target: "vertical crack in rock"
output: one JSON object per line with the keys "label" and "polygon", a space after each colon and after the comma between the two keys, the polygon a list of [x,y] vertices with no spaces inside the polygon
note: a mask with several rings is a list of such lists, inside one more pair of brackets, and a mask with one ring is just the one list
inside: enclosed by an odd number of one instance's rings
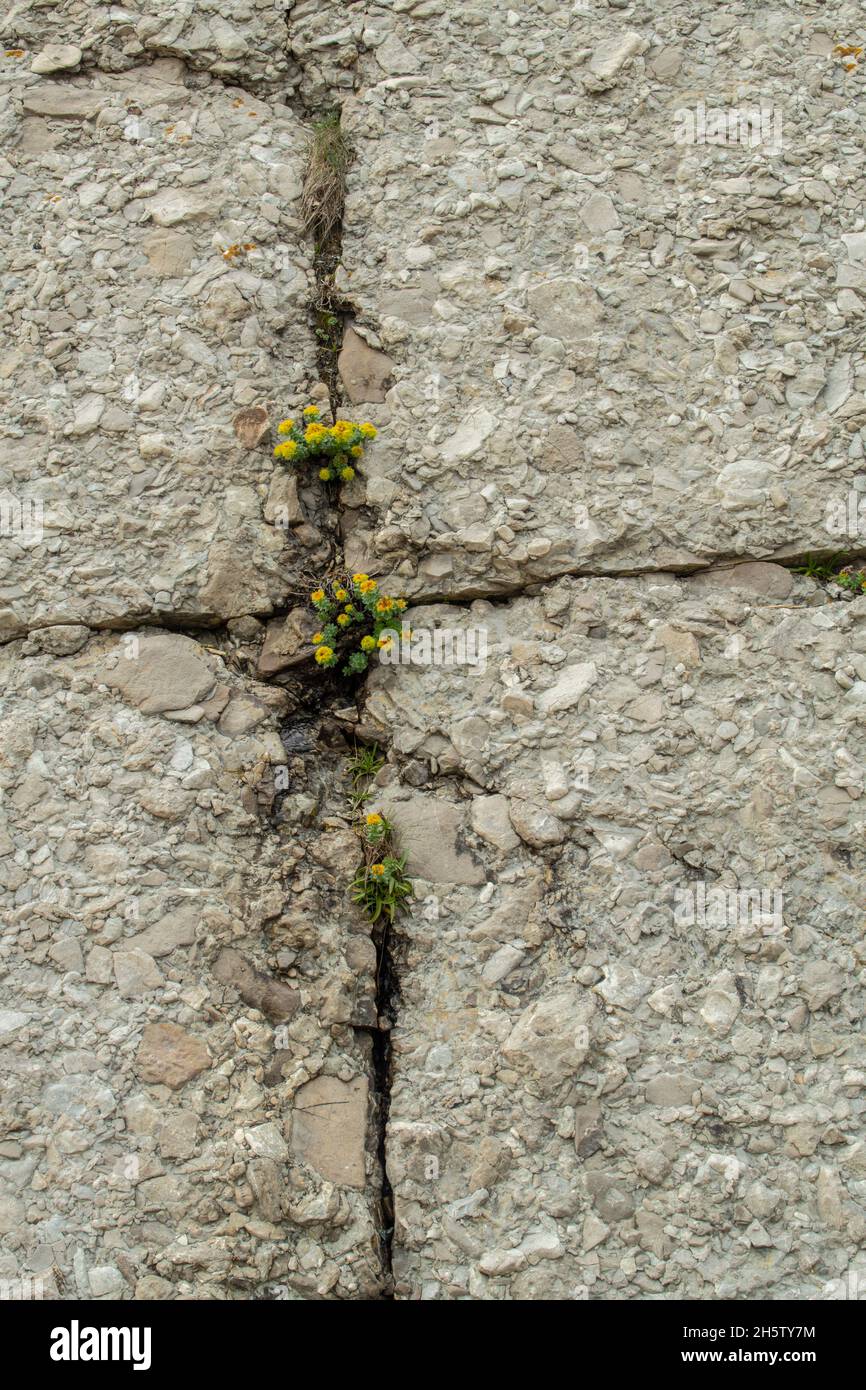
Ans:
{"label": "vertical crack in rock", "polygon": [[327,387],[331,410],[335,418],[343,400],[343,396],[337,364],[342,342],[344,321],[353,308],[336,287],[335,278],[342,254],[342,233],[345,202],[345,178],[352,153],[342,129],[340,113],[337,109],[319,117],[313,122],[302,203],[304,226],[314,243],[313,262],[315,285],[310,307],[311,321],[316,340],[316,357],[320,378]]}
{"label": "vertical crack in rock", "polygon": [[[345,203],[345,178],[353,154],[343,129],[339,92],[332,89],[328,78],[317,72],[307,72],[303,56],[293,45],[292,17],[295,7],[293,3],[283,11],[286,30],[285,54],[299,68],[299,85],[291,101],[310,128],[310,141],[301,210],[305,230],[313,242],[314,291],[310,303],[310,318],[317,345],[316,358],[320,379],[327,386],[331,411],[335,416],[344,399],[336,361],[342,345],[344,323],[354,307],[336,286],[335,275],[342,258],[342,234]],[[345,56],[345,65],[352,66],[358,54],[352,48]]]}
{"label": "vertical crack in rock", "polygon": [[384,1298],[394,1299],[392,1256],[395,1214],[393,1189],[389,1178],[387,1160],[387,1140],[390,1109],[393,1058],[390,1032],[394,1025],[400,1000],[399,982],[394,955],[393,925],[386,921],[380,932],[374,932],[373,938],[376,949],[376,988],[375,1003],[378,1027],[371,1031],[373,1084],[373,1114],[376,1127],[376,1147],[381,1188],[378,1204],[378,1229],[381,1259],[386,1283]]}
{"label": "vertical crack in rock", "polygon": [[[301,210],[304,229],[313,242],[314,289],[309,304],[310,323],[316,340],[316,363],[320,382],[326,387],[333,419],[345,401],[338,366],[345,322],[355,308],[336,286],[336,272],[341,263],[345,201],[345,178],[353,153],[342,128],[341,111],[331,90],[321,93],[313,77],[311,90],[302,59],[292,46],[292,4],[283,12],[286,29],[285,53],[300,67],[300,83],[292,101],[311,131]],[[370,1150],[375,1153],[378,1170],[374,1214],[382,1276],[382,1299],[393,1299],[392,1246],[394,1227],[393,1190],[388,1176],[386,1148],[392,1073],[391,1031],[399,1002],[399,986],[393,954],[393,927],[388,923],[371,934],[375,950],[375,1026],[356,1026],[355,1031],[370,1036]],[[322,710],[321,692],[312,695],[304,709]],[[334,534],[337,566],[342,558],[339,536]]]}

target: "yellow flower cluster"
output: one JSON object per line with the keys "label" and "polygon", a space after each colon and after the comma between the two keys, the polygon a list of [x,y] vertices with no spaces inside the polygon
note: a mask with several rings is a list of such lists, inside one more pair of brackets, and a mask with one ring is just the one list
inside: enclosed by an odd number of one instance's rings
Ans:
{"label": "yellow flower cluster", "polygon": [[[351,576],[329,581],[311,592],[310,597],[320,625],[311,638],[317,662],[328,667],[336,666],[343,655],[346,661],[342,674],[355,675],[366,669],[375,651],[389,648],[392,644],[396,618],[407,606],[407,600],[381,593],[377,582],[362,571]],[[350,638],[355,649],[346,645],[345,638]]]}
{"label": "yellow flower cluster", "polygon": [[319,408],[313,404],[304,408],[300,422],[289,417],[279,422],[277,429],[281,439],[274,449],[274,456],[283,461],[299,464],[309,459],[321,459],[318,475],[322,482],[350,482],[356,475],[351,462],[362,457],[365,445],[376,437],[377,431],[370,422],[359,423],[346,420],[338,420],[330,427],[323,424],[319,418]]}

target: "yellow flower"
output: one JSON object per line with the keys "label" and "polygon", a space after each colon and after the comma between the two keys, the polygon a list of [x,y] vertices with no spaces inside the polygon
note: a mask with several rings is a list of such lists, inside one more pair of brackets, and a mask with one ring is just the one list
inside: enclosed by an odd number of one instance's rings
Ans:
{"label": "yellow flower", "polygon": [[339,440],[348,438],[354,433],[355,429],[354,425],[344,420],[338,420],[331,429],[331,433],[333,437]]}
{"label": "yellow flower", "polygon": [[363,594],[367,594],[375,592],[378,586],[376,582],[370,579],[365,579],[359,586]]}
{"label": "yellow flower", "polygon": [[385,868],[383,863],[376,863],[371,866],[370,871],[371,875],[380,879],[385,873]]}
{"label": "yellow flower", "polygon": [[279,458],[292,459],[296,453],[298,448],[297,443],[292,440],[288,440],[277,445],[274,450],[274,455]]}
{"label": "yellow flower", "polygon": [[344,610],[347,615],[351,616],[355,616],[356,610],[351,604],[347,604]]}
{"label": "yellow flower", "polygon": [[336,620],[339,626],[344,627],[348,626],[351,620],[344,612],[338,615]]}
{"label": "yellow flower", "polygon": [[386,596],[381,597],[376,604],[376,611],[382,613],[386,613],[390,611],[393,605],[392,600]]}
{"label": "yellow flower", "polygon": [[330,468],[324,467],[319,470],[319,478],[323,481],[329,481],[332,475]]}
{"label": "yellow flower", "polygon": [[341,602],[345,602],[349,597],[348,592],[341,587],[336,589],[335,590],[335,598]]}
{"label": "yellow flower", "polygon": [[352,576],[353,583],[360,584],[368,580],[368,576],[364,573],[357,573]]}
{"label": "yellow flower", "polygon": [[366,824],[369,826],[374,826],[382,823],[382,818],[380,814],[376,813],[371,813],[366,816]]}
{"label": "yellow flower", "polygon": [[324,641],[324,633],[318,632],[312,635],[311,639],[312,644],[317,646]]}
{"label": "yellow flower", "polygon": [[346,466],[341,471],[340,475],[342,480],[346,482],[351,481],[355,475],[355,471],[351,466]]}
{"label": "yellow flower", "polygon": [[400,599],[395,602],[397,606],[402,612],[407,606],[407,601],[404,599]]}
{"label": "yellow flower", "polygon": [[320,442],[327,432],[321,424],[315,423],[311,423],[306,429],[304,433],[304,438],[307,443],[314,444]]}
{"label": "yellow flower", "polygon": [[375,639],[371,636],[368,635],[361,639],[360,645],[362,650],[368,652],[374,649],[376,645]]}
{"label": "yellow flower", "polygon": [[293,427],[295,422],[291,419],[285,419],[278,424],[278,432],[281,434],[287,434]]}
{"label": "yellow flower", "polygon": [[333,652],[330,647],[323,645],[318,648],[315,653],[315,658],[318,664],[325,664],[330,661],[333,656]]}
{"label": "yellow flower", "polygon": [[303,413],[304,417],[316,417],[320,414],[318,406],[310,405],[304,408]]}
{"label": "yellow flower", "polygon": [[371,439],[375,438],[378,432],[374,426],[370,422],[365,422],[359,426],[361,434],[366,438]]}
{"label": "yellow flower", "polygon": [[319,603],[325,599],[325,594],[324,590],[320,588],[312,592],[311,599],[313,603]]}
{"label": "yellow flower", "polygon": [[357,458],[362,456],[363,452],[363,447],[357,443],[356,445],[352,446],[350,450],[351,455]]}

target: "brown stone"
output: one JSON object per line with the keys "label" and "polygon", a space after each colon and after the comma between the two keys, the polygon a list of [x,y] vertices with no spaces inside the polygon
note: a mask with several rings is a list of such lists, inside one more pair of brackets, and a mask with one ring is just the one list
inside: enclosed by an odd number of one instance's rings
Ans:
{"label": "brown stone", "polygon": [[420,795],[401,800],[382,794],[377,805],[394,821],[399,849],[407,856],[410,873],[433,883],[476,885],[486,882],[486,871],[463,846],[462,839],[468,827],[464,809],[440,798]]}
{"label": "brown stone", "polygon": [[224,948],[213,965],[213,973],[219,981],[237,990],[244,1002],[257,1009],[273,1021],[282,1021],[292,1017],[299,1007],[299,996],[297,990],[256,970],[238,951],[232,948]]}
{"label": "brown stone", "polygon": [[365,1187],[365,1144],[368,1110],[368,1092],[366,1078],[359,1077],[347,1083],[335,1077],[322,1075],[303,1085],[296,1093],[292,1119],[291,1145],[296,1156],[311,1167],[326,1180],[338,1184],[358,1188]]}
{"label": "brown stone", "polygon": [[193,1077],[210,1066],[212,1059],[204,1042],[173,1023],[154,1023],[145,1026],[136,1058],[136,1069],[141,1080],[178,1089]]}
{"label": "brown stone", "polygon": [[183,635],[167,633],[127,635],[117,646],[113,665],[104,664],[97,670],[97,679],[120,692],[126,700],[148,715],[187,708],[209,694],[216,683],[214,672],[197,643]]}
{"label": "brown stone", "polygon": [[264,517],[266,521],[282,529],[303,523],[305,519],[304,512],[298,497],[297,479],[294,473],[284,469],[276,473],[272,479],[264,509]]}
{"label": "brown stone", "polygon": [[369,346],[351,326],[347,324],[344,333],[342,348],[338,358],[338,370],[350,400],[353,404],[384,401],[386,392],[385,385],[392,375],[394,364],[387,355]]}
{"label": "brown stone", "polygon": [[270,428],[270,420],[266,409],[260,405],[241,410],[235,414],[232,421],[235,434],[245,448],[252,449],[258,446]]}
{"label": "brown stone", "polygon": [[315,629],[315,614],[303,608],[296,608],[291,611],[284,620],[276,620],[268,624],[266,637],[258,661],[258,675],[266,677],[287,668],[299,664],[311,657],[313,650],[310,639]]}
{"label": "brown stone", "polygon": [[744,562],[726,567],[716,567],[689,577],[688,583],[700,588],[707,587],[741,588],[768,598],[786,598],[791,591],[794,581],[791,571],[779,565],[767,562]]}

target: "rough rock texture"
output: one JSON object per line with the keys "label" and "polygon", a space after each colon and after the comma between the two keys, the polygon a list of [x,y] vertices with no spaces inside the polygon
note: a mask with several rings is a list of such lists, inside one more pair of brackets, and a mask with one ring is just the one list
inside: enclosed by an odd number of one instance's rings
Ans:
{"label": "rough rock texture", "polygon": [[[351,834],[337,822],[311,831],[309,799],[285,797],[274,821],[275,777],[289,767],[278,729],[288,700],[284,692],[235,679],[220,652],[201,649],[196,668],[207,676],[186,685],[187,708],[179,709],[177,679],[196,644],[179,634],[95,637],[75,656],[55,658],[19,641],[0,648],[3,824],[0,834],[0,897],[3,924],[4,1141],[0,1169],[3,1198],[17,1215],[5,1238],[4,1279],[20,1271],[55,1278],[68,1296],[88,1296],[87,1269],[114,1266],[125,1296],[247,1297],[277,1285],[291,1296],[375,1296],[381,1281],[371,1201],[378,1182],[367,1094],[370,1061],[364,1035],[351,1026],[369,1024],[372,981],[364,927],[325,906],[341,902],[345,865],[358,859]],[[297,1097],[326,1082],[358,1095],[358,1120],[344,1139],[345,1181],[315,1162],[315,1152],[290,1151]],[[252,692],[262,700],[263,717],[252,727],[230,728],[226,716]],[[142,672],[119,696],[108,689],[130,670]]]}
{"label": "rough rock texture", "polygon": [[[866,1267],[862,919],[866,600],[791,572],[800,556],[866,550],[866,367],[862,67],[833,51],[861,34],[859,8],[533,1],[503,12],[477,1],[59,3],[11,6],[0,67],[0,190],[7,209],[0,369],[0,988],[0,1279],[38,1277],[65,1298],[517,1299],[818,1298]],[[312,620],[297,598],[335,557],[412,598],[411,626],[485,630],[481,665],[377,668],[360,699],[316,679],[304,657]],[[355,734],[386,749],[374,801],[395,823],[417,890],[385,964],[346,891],[360,857],[349,814],[347,758]],[[335,283],[346,317],[330,362],[313,328],[318,264],[298,206],[312,121],[337,107],[354,150]],[[342,395],[344,411],[374,419],[380,436],[330,515],[319,487],[273,466],[270,428],[287,410]],[[781,144],[677,144],[677,111],[769,104]],[[10,529],[8,496],[43,508],[38,535]]]}
{"label": "rough rock texture", "polygon": [[[449,610],[449,623],[487,627],[487,671],[394,667],[373,675],[366,715],[384,730],[402,722],[399,763],[438,768],[436,796],[447,786],[453,821],[429,815],[438,832],[418,889],[423,902],[400,939],[400,988],[388,1151],[397,1215],[393,1262],[400,1296],[434,1298],[810,1297],[844,1274],[866,1232],[861,1099],[864,946],[862,921],[866,599],[828,604],[802,579],[783,608],[748,589],[657,575],[635,580],[562,580],[537,597]],[[598,674],[579,699],[548,701],[570,672],[591,666]],[[485,871],[482,885],[449,872],[459,830],[465,850]],[[830,1221],[814,1206],[820,1174],[838,1196]],[[718,912],[719,889],[757,893],[746,904]],[[383,772],[381,801],[402,825],[390,788],[398,770]],[[440,610],[414,609],[413,629],[427,625]]]}
{"label": "rough rock texture", "polygon": [[[828,495],[866,485],[863,461],[862,238],[863,149],[856,135],[853,80],[830,50],[853,7],[805,16],[735,4],[689,17],[674,5],[631,6],[627,25],[617,9],[551,3],[512,10],[500,29],[482,6],[407,6],[408,14],[377,13],[363,33],[376,58],[343,113],[360,153],[352,174],[344,240],[345,290],[396,362],[387,433],[376,467],[405,480],[366,543],[409,592],[475,595],[566,572],[697,567],[720,557],[790,555],[832,544],[824,525]],[[672,142],[675,110],[726,102],[730,83],[741,104],[774,103],[782,122],[783,150]],[[614,86],[601,97],[593,74],[607,76]]]}
{"label": "rough rock texture", "polygon": [[24,64],[7,61],[6,126],[15,143],[4,158],[5,198],[11,234],[4,258],[10,283],[4,310],[2,487],[43,498],[45,541],[6,558],[0,581],[0,633],[5,637],[52,623],[129,624],[130,620],[211,622],[250,612],[267,613],[285,598],[287,532],[262,515],[272,469],[267,451],[249,452],[234,437],[231,414],[265,397],[287,408],[310,373],[314,353],[304,320],[310,291],[309,247],[297,236],[296,202],[302,165],[303,127],[290,109],[274,99],[261,100],[220,80],[192,77],[178,58],[160,58],[120,73],[90,70],[60,82],[38,78]]}

